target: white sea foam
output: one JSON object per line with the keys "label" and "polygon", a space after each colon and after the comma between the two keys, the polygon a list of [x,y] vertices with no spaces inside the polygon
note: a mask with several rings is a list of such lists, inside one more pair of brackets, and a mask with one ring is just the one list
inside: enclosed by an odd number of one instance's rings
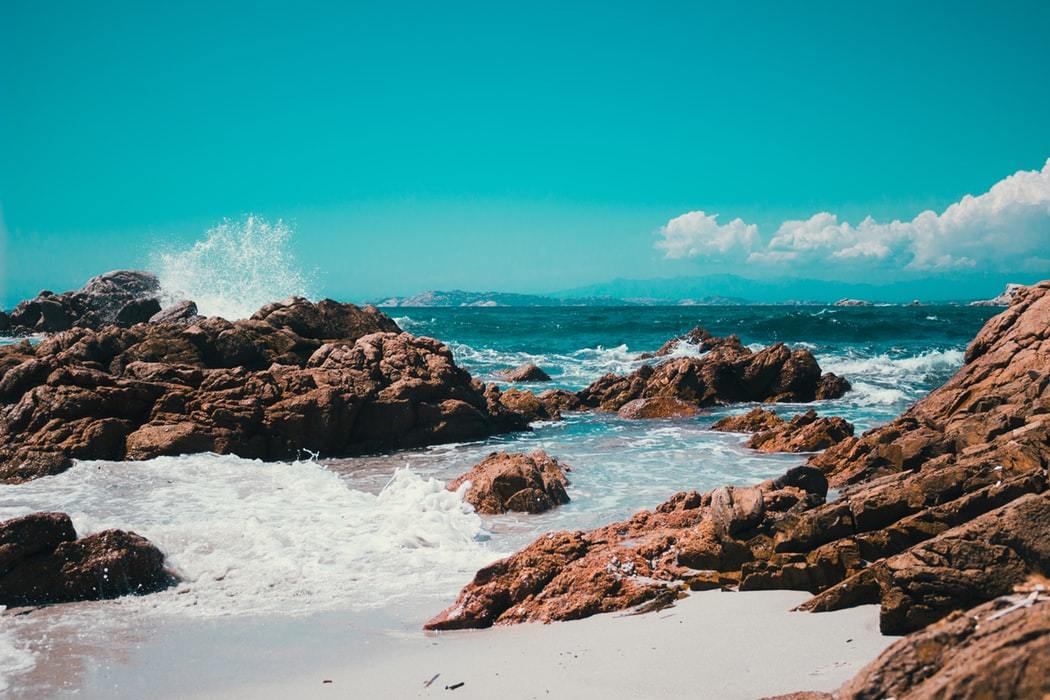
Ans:
{"label": "white sea foam", "polygon": [[[0,693],[6,691],[15,677],[32,670],[36,664],[36,657],[24,643],[9,626],[4,625],[7,621],[0,618]],[[0,605],[0,611],[5,609]]]}
{"label": "white sea foam", "polygon": [[250,214],[239,221],[227,220],[207,231],[205,238],[184,249],[158,251],[151,261],[151,267],[158,275],[164,300],[169,303],[187,299],[195,301],[201,314],[221,316],[230,320],[246,318],[264,304],[294,296],[311,296],[308,281],[299,268],[290,247],[292,231],[283,221],[271,223]]}
{"label": "white sea foam", "polygon": [[166,555],[168,564],[184,581],[174,589],[145,597],[120,599],[110,604],[205,616],[232,614],[296,614],[328,609],[355,609],[381,606],[403,597],[445,596],[498,554],[485,546],[480,518],[458,493],[447,492],[441,482],[399,469],[379,495],[353,490],[341,476],[313,462],[268,463],[207,454],[159,458],[138,463],[80,462],[65,473],[16,486],[0,486],[0,520],[39,510],[55,510],[69,513],[80,536],[113,527],[133,530],[154,542]]}
{"label": "white sea foam", "polygon": [[933,350],[909,357],[891,357],[885,354],[870,356],[849,355],[845,356],[831,355],[818,357],[822,370],[833,372],[850,380],[854,390],[846,397],[861,406],[895,405],[914,401],[929,389],[931,383],[944,378],[963,364],[964,355],[962,350]]}

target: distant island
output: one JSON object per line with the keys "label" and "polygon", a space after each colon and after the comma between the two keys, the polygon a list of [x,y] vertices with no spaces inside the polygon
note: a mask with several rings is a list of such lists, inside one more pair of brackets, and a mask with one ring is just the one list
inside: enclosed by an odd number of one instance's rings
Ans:
{"label": "distant island", "polygon": [[752,280],[734,275],[712,275],[700,277],[642,280],[622,280],[546,294],[530,294],[489,291],[431,290],[407,296],[393,296],[370,300],[377,307],[553,307],[576,306],[608,307],[625,306],[672,306],[808,305],[869,306],[876,303],[918,305],[924,303],[951,303],[994,306],[1006,306],[1015,291],[1024,285],[1009,283],[1004,292],[1002,283],[992,288],[988,282],[957,286],[979,296],[946,298],[927,281],[899,282],[881,285],[814,280]]}

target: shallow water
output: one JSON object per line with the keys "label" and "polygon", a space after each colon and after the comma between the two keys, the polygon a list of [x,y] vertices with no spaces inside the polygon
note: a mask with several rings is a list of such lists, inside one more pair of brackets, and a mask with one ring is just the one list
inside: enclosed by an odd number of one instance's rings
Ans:
{"label": "shallow water", "polygon": [[[163,458],[137,463],[81,462],[67,473],[16,486],[0,486],[0,519],[43,509],[69,512],[80,535],[111,527],[130,528],[157,543],[184,582],[169,591],[145,597],[56,607],[22,616],[0,615],[0,685],[16,693],[28,679],[41,682],[32,667],[114,652],[110,639],[134,639],[134,630],[172,620],[302,616],[327,611],[344,615],[378,615],[397,630],[417,630],[425,619],[445,606],[478,568],[550,530],[594,527],[658,504],[676,491],[758,481],[804,461],[806,455],[762,455],[742,447],[742,436],[711,432],[708,425],[721,416],[750,408],[737,405],[685,420],[628,421],[604,414],[568,414],[562,422],[537,424],[531,432],[392,454],[317,462],[265,463],[228,456],[202,455]],[[856,387],[845,398],[815,405],[821,414],[845,416],[863,429],[884,422],[948,378],[961,363],[963,348],[995,309],[941,306],[854,308],[786,307],[692,307],[609,309],[410,309],[397,320],[407,331],[448,341],[460,363],[485,380],[496,380],[495,370],[534,361],[554,376],[554,385],[576,389],[609,371],[624,372],[639,366],[635,356],[700,323],[716,334],[736,333],[756,347],[781,340],[811,348],[824,369],[845,375]],[[571,466],[570,504],[543,515],[479,516],[443,485],[495,449],[544,449]],[[780,404],[776,410],[789,414],[805,407]],[[32,688],[50,695],[48,686]]]}

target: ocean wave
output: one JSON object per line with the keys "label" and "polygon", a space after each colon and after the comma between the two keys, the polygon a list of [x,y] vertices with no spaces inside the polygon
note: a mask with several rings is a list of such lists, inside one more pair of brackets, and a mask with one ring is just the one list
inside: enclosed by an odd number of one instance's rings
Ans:
{"label": "ocean wave", "polygon": [[292,235],[290,227],[280,220],[272,224],[258,217],[249,215],[239,221],[227,220],[207,231],[205,237],[186,249],[157,251],[150,262],[150,266],[159,276],[164,303],[172,303],[187,299],[195,300],[200,314],[209,316],[216,315],[231,320],[247,318],[263,305],[292,296],[311,297],[307,278],[299,269],[289,245]]}
{"label": "ocean wave", "polygon": [[848,352],[843,355],[823,355],[817,358],[823,370],[833,372],[850,380],[854,388],[845,398],[860,406],[890,406],[902,408],[909,403],[913,402],[944,381],[963,364],[964,354],[961,349],[931,350],[916,355],[895,357],[885,354],[867,356],[854,352]]}
{"label": "ocean wave", "polygon": [[80,536],[110,528],[131,529],[156,543],[182,581],[176,588],[148,596],[117,599],[106,604],[207,617],[234,614],[303,614],[324,609],[356,609],[382,606],[400,598],[446,597],[479,568],[500,555],[485,546],[481,520],[459,493],[448,492],[441,481],[423,478],[406,469],[398,470],[378,495],[352,489],[342,477],[314,462],[266,463],[233,457],[208,454],[158,458],[137,463],[79,462],[68,472],[14,487],[0,487],[0,520],[44,509],[68,512]]}

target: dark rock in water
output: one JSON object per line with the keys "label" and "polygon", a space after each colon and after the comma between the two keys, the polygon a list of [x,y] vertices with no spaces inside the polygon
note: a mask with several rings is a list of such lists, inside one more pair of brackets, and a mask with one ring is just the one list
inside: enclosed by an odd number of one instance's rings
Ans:
{"label": "dark rock in water", "polygon": [[641,353],[637,359],[649,359],[671,355],[683,344],[696,347],[699,352],[706,352],[718,347],[743,348],[738,335],[731,335],[724,338],[714,336],[704,328],[697,326],[684,335],[671,339],[654,352]]}
{"label": "dark rock in water", "polygon": [[711,426],[711,430],[726,432],[752,433],[772,429],[786,422],[772,411],[759,408],[755,408],[744,414],[728,416],[718,421]]}
{"label": "dark rock in water", "polygon": [[4,312],[0,309],[0,333],[4,333],[9,331],[11,324],[9,316]]}
{"label": "dark rock in water", "polygon": [[108,326],[99,331],[79,328],[57,334],[37,345],[0,346],[0,480],[19,481],[67,469],[71,459],[145,459],[161,455],[208,451],[265,459],[295,459],[304,449],[327,456],[477,439],[527,427],[526,417],[486,400],[483,386],[455,364],[450,348],[434,340],[397,332],[396,324],[380,312],[328,301],[317,303],[296,300],[261,311],[255,319],[233,322],[211,317],[192,324],[141,324],[128,328]]}
{"label": "dark rock in water", "polygon": [[770,428],[756,432],[748,442],[748,447],[764,452],[813,452],[825,449],[854,435],[854,426],[840,417],[818,417],[815,411],[811,410],[804,414],[796,415],[789,421],[782,421]]}
{"label": "dark rock in water", "polygon": [[655,397],[635,399],[625,404],[618,410],[618,414],[621,418],[634,419],[650,419],[680,417],[688,417],[697,415],[702,411],[694,405],[673,397],[659,396]]}
{"label": "dark rock in water", "polygon": [[[81,289],[57,295],[47,290],[42,291],[36,298],[19,303],[9,315],[10,330],[16,333],[55,333],[77,327],[97,329],[109,324],[130,325],[147,320],[159,307],[156,297],[159,293],[159,282],[153,273],[129,270],[119,270],[102,274],[89,280]],[[146,310],[156,308],[147,315]]]}
{"label": "dark rock in water", "polygon": [[115,324],[121,326],[130,326],[139,323],[147,322],[156,314],[161,313],[161,306],[158,300],[154,298],[144,298],[130,301],[121,307],[114,320]]}
{"label": "dark rock in water", "polygon": [[[821,377],[819,365],[808,350],[791,350],[779,343],[755,352],[735,342],[716,344],[704,357],[673,358],[654,366],[646,365],[625,376],[608,373],[577,394],[584,406],[601,410],[615,411],[630,401],[641,398],[672,397],[699,407],[740,402],[809,402],[818,398],[818,391],[826,398],[835,381]],[[844,390],[849,384],[842,379],[837,388]]]}
{"label": "dark rock in water", "polygon": [[529,422],[561,420],[561,414],[558,402],[542,395],[537,395],[527,390],[513,389],[500,390],[498,386],[490,383],[486,388],[485,394],[490,405],[500,405],[507,410],[522,414]]}
{"label": "dark rock in water", "polygon": [[549,389],[538,394],[538,398],[546,405],[560,411],[578,411],[583,409],[582,404],[578,396],[573,392],[562,389]]}
{"label": "dark rock in water", "polygon": [[564,489],[570,483],[563,473],[572,469],[538,449],[530,454],[515,454],[504,452],[492,453],[468,472],[448,484],[448,490],[455,491],[468,480],[471,484],[465,495],[465,500],[473,505],[478,513],[493,514],[515,511],[530,513],[540,513],[570,501]]}
{"label": "dark rock in water", "polygon": [[510,370],[502,370],[497,373],[500,377],[509,382],[546,382],[551,381],[550,376],[543,370],[534,364],[529,363]]}
{"label": "dark rock in water", "polygon": [[184,300],[163,309],[159,311],[149,318],[149,322],[154,323],[171,323],[192,324],[204,319],[198,313],[198,308],[195,302],[188,300]]}
{"label": "dark rock in water", "polygon": [[[479,571],[453,604],[425,625],[435,630],[534,621],[568,620],[675,598],[685,590],[737,586],[740,590],[797,589],[816,594],[804,607],[822,611],[866,603],[881,603],[881,628],[891,634],[920,629],[954,613],[1008,593],[1015,585],[1050,572],[1050,495],[1047,491],[1050,437],[1050,281],[1021,290],[1010,308],[986,324],[967,351],[966,364],[947,384],[918,402],[900,419],[857,438],[848,438],[779,478],[747,488],[727,487],[706,493],[682,492],[654,509],[590,531],[547,534],[516,553]],[[742,362],[751,370],[799,377],[799,369],[732,353],[703,368],[674,366],[676,359],[631,376],[604,381],[581,393],[585,404],[615,406],[624,394],[676,395],[690,389],[694,396],[709,396],[704,374],[729,365],[719,377],[747,378],[731,363]],[[1034,688],[1025,666],[1012,673],[992,672],[986,685],[965,666],[940,674],[939,652],[930,658],[929,673],[941,676],[931,688],[1004,688],[1003,697],[1012,697],[1011,688]],[[829,482],[841,489],[835,501],[824,502]],[[1010,650],[985,648],[1007,660],[1016,658]],[[1022,647],[1045,653],[1027,638],[1016,638]],[[965,663],[991,670],[976,654]],[[905,671],[900,682],[919,683],[922,679]],[[705,359],[724,354],[716,348]],[[868,680],[880,684],[879,673]]]}
{"label": "dark rock in water", "polygon": [[147,540],[134,533],[117,530],[108,530],[78,540],[69,517],[61,513],[38,513],[0,523],[0,605],[11,606],[36,605],[113,598],[125,595],[151,593],[172,585],[176,580],[164,567],[164,555]]}

